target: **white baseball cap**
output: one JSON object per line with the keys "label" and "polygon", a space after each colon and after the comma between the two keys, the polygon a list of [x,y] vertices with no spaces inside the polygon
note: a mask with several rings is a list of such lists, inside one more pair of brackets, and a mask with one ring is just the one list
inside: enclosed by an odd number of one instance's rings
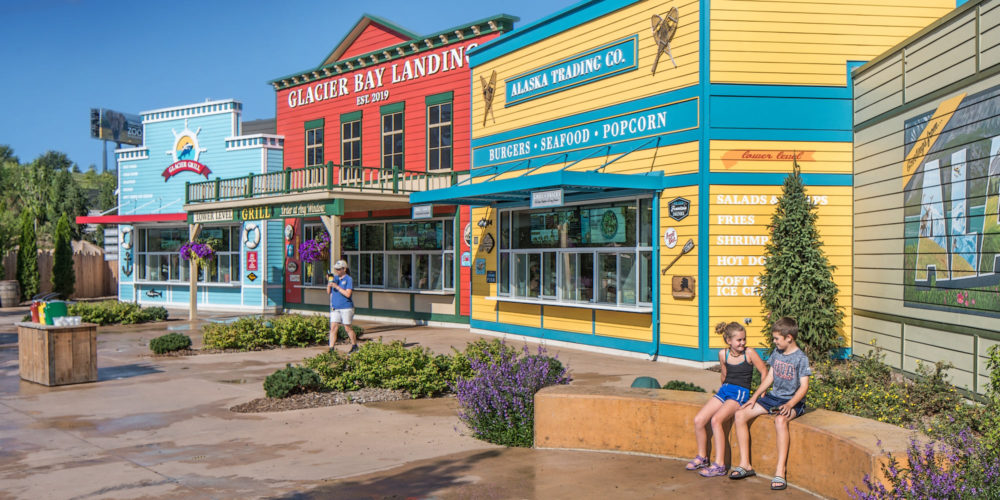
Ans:
{"label": "white baseball cap", "polygon": [[342,269],[348,268],[347,263],[343,260],[339,260],[333,265],[333,269],[337,270]]}

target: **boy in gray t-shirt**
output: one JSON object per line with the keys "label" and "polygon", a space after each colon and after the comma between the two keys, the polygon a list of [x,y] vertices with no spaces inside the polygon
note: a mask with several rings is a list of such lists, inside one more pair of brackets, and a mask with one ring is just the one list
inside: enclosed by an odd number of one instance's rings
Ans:
{"label": "boy in gray t-shirt", "polygon": [[[776,348],[767,362],[770,368],[755,392],[736,414],[734,420],[740,451],[740,464],[731,471],[730,479],[741,479],[756,475],[751,464],[750,455],[749,423],[757,417],[766,413],[774,414],[778,455],[774,478],[771,482],[771,490],[783,490],[788,486],[785,478],[789,444],[788,422],[803,413],[805,396],[808,390],[809,377],[811,373],[808,358],[798,347],[796,341],[798,330],[797,322],[793,318],[784,317],[777,321],[772,329],[772,335]],[[760,396],[773,384],[772,390],[762,397]]]}

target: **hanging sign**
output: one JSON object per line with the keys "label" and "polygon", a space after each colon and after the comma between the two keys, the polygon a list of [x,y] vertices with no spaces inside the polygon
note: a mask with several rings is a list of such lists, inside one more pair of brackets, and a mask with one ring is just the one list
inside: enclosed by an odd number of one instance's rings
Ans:
{"label": "hanging sign", "polygon": [[553,189],[555,190],[535,191],[531,192],[530,204],[530,208],[558,207],[563,205],[564,197],[564,193],[563,189]]}
{"label": "hanging sign", "polygon": [[491,253],[495,245],[495,241],[490,233],[487,233],[483,238],[481,243],[480,248],[486,251],[487,254]]}
{"label": "hanging sign", "polygon": [[416,205],[412,207],[412,219],[425,219],[433,217],[433,205]]}

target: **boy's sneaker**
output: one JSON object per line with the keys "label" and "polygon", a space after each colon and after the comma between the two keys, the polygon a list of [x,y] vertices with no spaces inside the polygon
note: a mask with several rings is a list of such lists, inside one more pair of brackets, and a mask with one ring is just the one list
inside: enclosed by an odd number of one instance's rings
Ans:
{"label": "boy's sneaker", "polygon": [[357,344],[354,344],[349,351],[348,354],[356,352],[359,348]]}

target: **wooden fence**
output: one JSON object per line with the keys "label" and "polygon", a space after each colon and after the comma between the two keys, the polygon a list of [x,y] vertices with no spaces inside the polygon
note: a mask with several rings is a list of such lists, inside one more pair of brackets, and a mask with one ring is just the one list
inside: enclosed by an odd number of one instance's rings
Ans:
{"label": "wooden fence", "polygon": [[[84,241],[73,241],[73,248],[74,252],[73,259],[76,278],[75,285],[75,291],[71,298],[89,298],[111,296],[117,295],[118,273],[117,261],[105,261],[103,249],[91,243]],[[48,292],[52,290],[51,279],[53,260],[53,250],[38,250],[38,263],[40,274],[40,292]],[[16,279],[17,255],[16,250],[8,253],[4,258],[4,275],[1,279],[10,280]]]}

